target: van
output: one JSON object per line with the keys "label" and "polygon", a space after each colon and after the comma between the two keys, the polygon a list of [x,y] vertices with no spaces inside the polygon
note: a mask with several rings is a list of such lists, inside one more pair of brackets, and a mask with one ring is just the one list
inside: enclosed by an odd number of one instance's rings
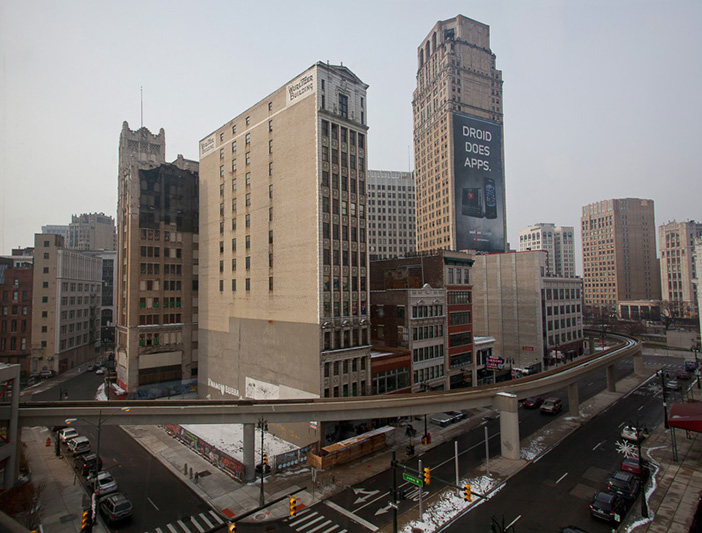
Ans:
{"label": "van", "polygon": [[559,413],[562,409],[562,401],[558,398],[552,397],[544,400],[540,407],[540,412],[547,414],[555,414]]}
{"label": "van", "polygon": [[91,448],[90,443],[88,438],[84,436],[78,436],[68,441],[68,448],[74,456],[80,455],[89,452]]}

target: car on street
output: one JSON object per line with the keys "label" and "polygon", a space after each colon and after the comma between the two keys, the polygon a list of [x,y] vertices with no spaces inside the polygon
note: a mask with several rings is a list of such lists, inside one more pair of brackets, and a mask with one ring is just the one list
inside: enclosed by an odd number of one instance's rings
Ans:
{"label": "car on street", "polygon": [[540,412],[547,414],[552,414],[554,415],[558,413],[562,410],[562,401],[558,398],[552,397],[544,400],[540,406]]}
{"label": "car on street", "polygon": [[58,431],[60,442],[66,443],[69,440],[79,436],[79,434],[75,428],[66,427]]}
{"label": "car on street", "polygon": [[625,501],[619,496],[610,492],[604,491],[598,491],[593,497],[590,504],[590,508],[591,516],[610,522],[621,522],[626,514],[627,509]]}
{"label": "car on street", "polygon": [[101,470],[103,463],[101,459],[99,459],[95,453],[86,453],[75,458],[74,462],[74,466],[76,470],[84,476],[86,476],[91,473],[95,471],[95,467],[96,459],[98,462],[98,470]]}
{"label": "car on street", "polygon": [[669,380],[666,384],[666,389],[678,391],[682,389],[681,384],[676,380]]}
{"label": "car on street", "polygon": [[96,369],[95,374],[98,375],[104,375],[105,372],[103,368],[101,367],[100,367]]}
{"label": "car on street", "polygon": [[69,440],[67,443],[68,450],[75,456],[87,453],[91,450],[90,442],[88,438],[84,436],[78,436]]}
{"label": "car on street", "polygon": [[623,458],[620,464],[620,470],[630,473],[643,478],[647,478],[649,474],[649,470],[648,461],[642,459],[639,465],[639,458]]}
{"label": "car on street", "polygon": [[99,496],[105,495],[114,492],[118,491],[118,486],[117,482],[114,478],[109,472],[105,471],[101,471],[98,473],[97,480],[93,479],[94,485],[95,494]]}
{"label": "car on street", "polygon": [[95,365],[91,363],[87,365],[87,371],[90,372],[94,371],[95,369]]}
{"label": "car on street", "polygon": [[450,411],[445,413],[453,417],[453,421],[454,423],[459,421],[465,418],[467,416],[461,411]]}
{"label": "car on street", "polygon": [[608,481],[608,490],[613,493],[617,494],[627,501],[633,501],[637,499],[641,488],[641,482],[639,478],[633,474],[620,471],[618,471],[613,473]]}
{"label": "car on street", "polygon": [[621,434],[621,437],[626,440],[633,442],[637,442],[645,440],[649,434],[648,429],[644,427],[638,428],[635,426],[628,425],[623,427]]}
{"label": "car on street", "polygon": [[132,504],[128,498],[122,493],[116,492],[103,497],[99,501],[98,506],[101,513],[105,519],[110,524],[127,518],[132,516],[133,508]]}
{"label": "car on street", "polygon": [[690,373],[686,372],[680,372],[676,373],[676,379],[686,381],[690,379],[691,377]]}
{"label": "car on street", "polygon": [[542,396],[539,396],[535,397],[529,397],[525,399],[522,403],[522,404],[524,408],[533,409],[540,407],[544,400]]}
{"label": "car on street", "polygon": [[454,416],[448,413],[444,412],[442,413],[438,413],[431,416],[430,419],[431,422],[438,425],[442,427],[446,427],[456,421]]}

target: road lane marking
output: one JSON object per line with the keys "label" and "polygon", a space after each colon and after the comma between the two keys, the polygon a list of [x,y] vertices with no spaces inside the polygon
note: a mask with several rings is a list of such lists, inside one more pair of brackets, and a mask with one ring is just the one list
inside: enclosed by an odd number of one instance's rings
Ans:
{"label": "road lane marking", "polygon": [[507,527],[506,525],[505,531],[506,531],[510,528],[519,520],[520,520],[522,515],[518,515]]}
{"label": "road lane marking", "polygon": [[195,516],[193,516],[189,519],[191,519],[191,523],[197,528],[200,533],[204,533],[205,529],[198,523]]}
{"label": "road lane marking", "polygon": [[603,444],[602,443],[602,442],[599,443],[591,450],[594,451]]}
{"label": "road lane marking", "polygon": [[333,522],[331,520],[327,520],[327,521],[316,527],[308,532],[309,533],[314,533],[320,529],[327,526]]}
{"label": "road lane marking", "polygon": [[161,511],[160,510],[152,500],[148,497],[147,498],[147,499],[151,504],[157,511]]}
{"label": "road lane marking", "polygon": [[299,525],[318,515],[319,514],[315,511],[311,511],[310,513],[306,514],[303,515],[290,521],[291,525],[296,528]]}
{"label": "road lane marking", "polygon": [[638,411],[642,410],[645,406],[643,405],[639,407],[638,410]]}
{"label": "road lane marking", "polygon": [[177,529],[173,526],[170,524],[169,524],[166,526],[171,533],[179,533]]}
{"label": "road lane marking", "polygon": [[219,516],[219,515],[212,510],[210,510],[209,513],[218,524],[220,524],[224,523],[222,519]]}
{"label": "road lane marking", "polygon": [[347,517],[372,531],[378,531],[378,527],[360,517],[350,512],[331,501],[327,500],[324,503],[328,506]]}
{"label": "road lane marking", "polygon": [[302,531],[306,529],[316,523],[320,521],[325,519],[326,517],[322,515],[319,515],[318,517],[306,524],[299,527],[294,528],[298,531]]}
{"label": "road lane marking", "polygon": [[557,485],[561,480],[562,480],[569,474],[567,472],[561,476],[556,482]]}
{"label": "road lane marking", "polygon": [[339,527],[339,526],[335,524],[330,528],[326,530],[323,532],[321,533],[330,533]]}
{"label": "road lane marking", "polygon": [[206,524],[209,528],[213,528],[215,526],[208,520],[207,516],[201,513],[200,516],[200,517]]}
{"label": "road lane marking", "polygon": [[192,532],[185,524],[182,520],[177,520],[178,525],[185,531],[188,533],[192,533]]}
{"label": "road lane marking", "polygon": [[623,423],[619,424],[618,428],[620,428],[626,424],[626,422],[621,422]]}

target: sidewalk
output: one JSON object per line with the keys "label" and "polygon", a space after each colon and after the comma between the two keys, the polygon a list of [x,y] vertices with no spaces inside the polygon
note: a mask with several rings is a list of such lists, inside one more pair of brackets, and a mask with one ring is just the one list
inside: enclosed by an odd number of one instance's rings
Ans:
{"label": "sidewalk", "polygon": [[[698,504],[702,483],[702,439],[697,433],[688,440],[684,431],[676,430],[679,462],[673,461],[669,432],[661,427],[647,439],[643,452],[661,466],[654,476],[656,485],[649,499],[649,522],[636,527],[636,531],[688,531]],[[156,426],[123,426],[124,430],[182,480],[215,510],[228,517],[237,516],[258,507],[260,491],[259,481],[243,484],[216,468],[205,459]],[[45,428],[24,428],[22,439],[26,444],[34,482],[44,481],[44,530],[49,533],[79,530],[82,492],[73,482],[73,470],[66,460],[57,460],[52,447],[43,446],[50,432]],[[404,434],[404,428],[397,428],[387,450],[370,457],[317,474],[313,484],[311,468],[303,468],[298,471],[270,476],[264,480],[265,502],[283,497],[300,488],[307,488],[298,494],[298,511],[347,487],[357,484],[389,467],[393,448],[402,458],[408,438]],[[617,383],[617,393],[605,391],[581,403],[579,417],[562,416],[521,442],[523,459],[514,461],[498,456],[490,459],[491,477],[504,481],[529,464],[535,451],[542,452],[556,445],[583,424],[637,386],[656,371],[649,366],[644,377],[630,375]],[[468,419],[443,429],[431,425],[432,447],[454,439],[457,435],[479,426],[485,416],[495,416],[495,411],[488,409],[472,410]],[[287,498],[244,521],[262,521],[282,519],[288,516]],[[640,505],[633,505],[619,531],[631,531],[632,526],[641,521]],[[399,517],[399,529],[417,518],[416,508]],[[486,475],[485,464],[474,471],[475,476]],[[427,448],[415,442],[417,455]],[[388,532],[392,530],[390,526],[382,529]]]}

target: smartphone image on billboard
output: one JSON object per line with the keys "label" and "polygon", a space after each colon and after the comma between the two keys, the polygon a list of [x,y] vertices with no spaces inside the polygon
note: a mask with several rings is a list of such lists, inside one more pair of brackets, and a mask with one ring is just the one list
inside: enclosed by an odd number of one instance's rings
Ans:
{"label": "smartphone image on billboard", "polygon": [[468,216],[479,218],[483,218],[481,192],[480,188],[463,188],[462,193],[462,214]]}
{"label": "smartphone image on billboard", "polygon": [[484,180],[485,206],[485,218],[492,219],[497,218],[497,203],[495,183],[492,178],[485,177]]}

